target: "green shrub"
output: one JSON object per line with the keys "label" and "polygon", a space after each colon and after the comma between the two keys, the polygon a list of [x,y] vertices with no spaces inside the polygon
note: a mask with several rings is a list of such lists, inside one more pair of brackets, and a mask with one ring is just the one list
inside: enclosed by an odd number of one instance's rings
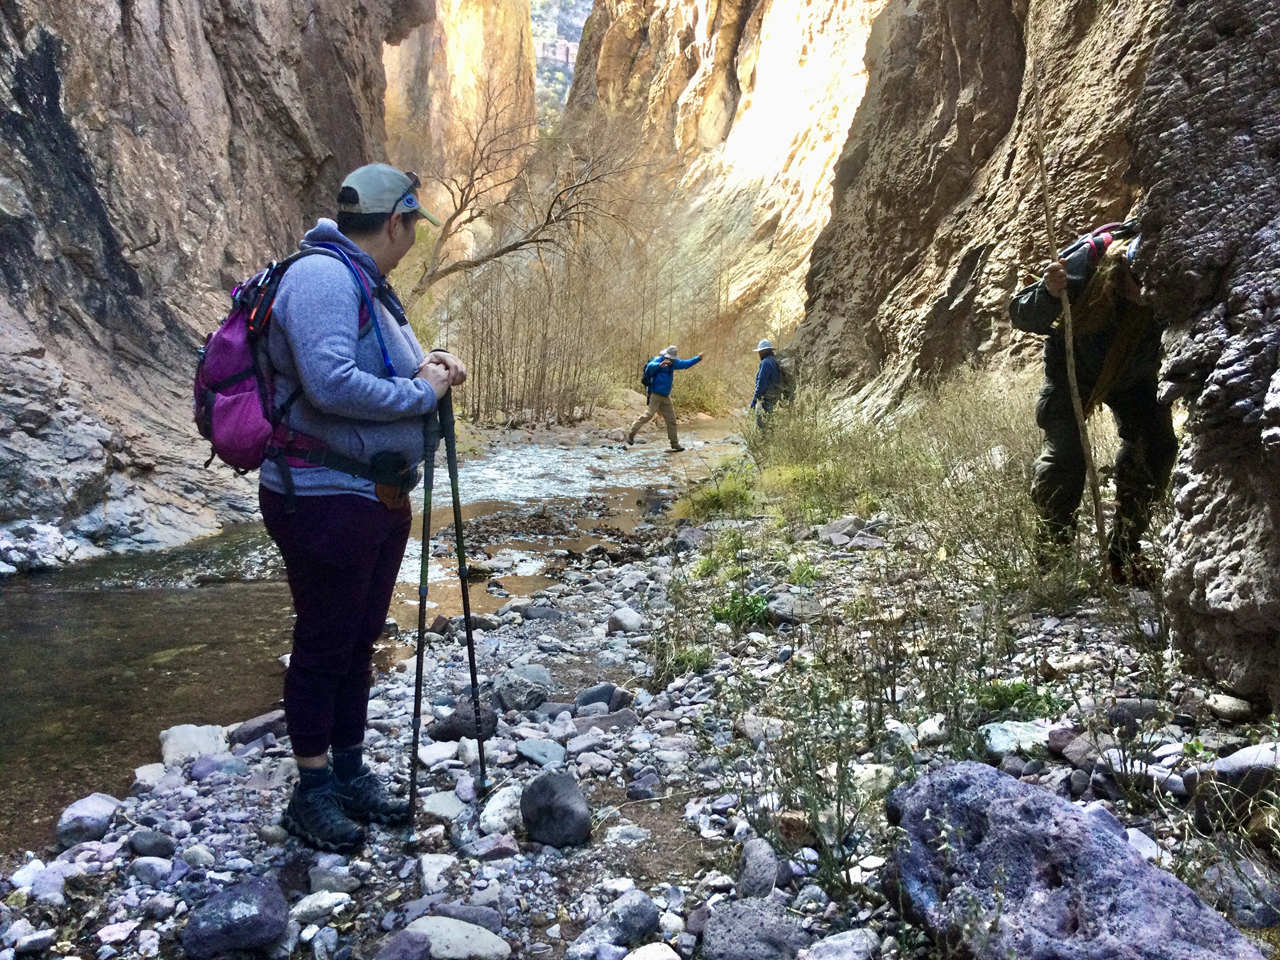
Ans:
{"label": "green shrub", "polygon": [[728,623],[740,630],[767,622],[766,617],[767,600],[764,596],[756,594],[746,594],[734,589],[723,603],[713,604],[712,613],[716,620]]}

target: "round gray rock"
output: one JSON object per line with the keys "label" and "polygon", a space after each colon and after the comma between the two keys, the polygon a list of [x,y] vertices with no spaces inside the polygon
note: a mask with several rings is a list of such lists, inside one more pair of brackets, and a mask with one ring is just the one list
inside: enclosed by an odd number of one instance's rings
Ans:
{"label": "round gray rock", "polygon": [[590,810],[585,797],[572,775],[561,772],[548,772],[534,779],[524,790],[520,799],[520,811],[530,840],[556,847],[585,845],[590,839],[592,823]]}
{"label": "round gray rock", "polygon": [[768,897],[774,888],[778,871],[778,857],[768,842],[760,838],[754,838],[744,843],[737,883],[737,892],[740,899],[760,898]]}
{"label": "round gray rock", "polygon": [[253,879],[234,885],[206,900],[194,909],[182,935],[183,948],[196,960],[208,960],[225,953],[258,949],[279,940],[286,932],[288,925],[288,907],[282,891],[276,883],[259,879]]}
{"label": "round gray rock", "polygon": [[809,944],[810,938],[792,918],[788,917],[782,904],[774,898],[740,901],[721,906],[713,911],[703,934],[703,947],[706,960],[795,960],[799,951]]}
{"label": "round gray rock", "polygon": [[94,793],[73,803],[64,810],[57,825],[56,833],[59,844],[66,848],[78,843],[101,840],[106,833],[114,812],[122,805],[120,800],[102,793]]}
{"label": "round gray rock", "polygon": [[136,831],[129,836],[129,846],[136,856],[146,857],[171,858],[176,848],[175,841],[169,836],[158,831],[144,828]]}

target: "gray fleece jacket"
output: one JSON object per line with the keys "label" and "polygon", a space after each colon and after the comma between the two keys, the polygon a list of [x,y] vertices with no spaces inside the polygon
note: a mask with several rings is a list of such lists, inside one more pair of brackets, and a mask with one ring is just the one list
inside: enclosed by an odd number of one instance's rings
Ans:
{"label": "gray fleece jacket", "polygon": [[[372,324],[359,331],[359,313],[363,298],[355,277],[342,261],[326,255],[312,255],[292,265],[280,283],[268,336],[269,355],[276,372],[277,403],[282,405],[300,383],[303,392],[288,412],[288,423],[294,430],[323,441],[332,451],[367,462],[377,453],[394,450],[414,465],[422,462],[422,418],[435,410],[437,397],[429,383],[414,376],[424,355],[409,326],[398,324],[375,297],[373,302],[394,375],[389,374]],[[310,466],[291,470],[297,495],[326,495],[352,493],[376,499],[373,482],[324,467]],[[376,287],[384,280],[373,260],[338,230],[335,221],[321,218],[300,244],[304,249],[322,241],[340,246]],[[262,485],[278,493],[287,492],[278,466],[268,460],[259,471]]]}

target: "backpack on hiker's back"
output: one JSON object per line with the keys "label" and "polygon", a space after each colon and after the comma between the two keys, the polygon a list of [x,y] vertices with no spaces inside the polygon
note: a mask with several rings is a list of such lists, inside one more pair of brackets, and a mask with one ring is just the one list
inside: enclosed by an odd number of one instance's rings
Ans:
{"label": "backpack on hiker's back", "polygon": [[798,371],[798,363],[795,357],[787,353],[774,350],[773,358],[778,368],[779,375],[777,380],[764,394],[762,398],[767,402],[775,403],[782,399],[788,402],[794,400]]}
{"label": "backpack on hiker's back", "polygon": [[198,431],[213,447],[206,467],[216,458],[242,473],[261,467],[269,459],[279,464],[287,478],[290,466],[325,466],[379,484],[402,485],[408,476],[407,464],[392,462],[379,453],[370,464],[330,451],[323,442],[290,429],[287,422],[289,410],[303,392],[300,385],[278,406],[276,395],[276,374],[268,355],[268,333],[278,289],[287,270],[304,256],[325,255],[343,261],[360,287],[361,307],[353,322],[362,335],[369,328],[377,335],[388,370],[392,372],[367,279],[339,248],[320,243],[274,262],[232,291],[232,309],[199,352],[193,392],[193,414]]}
{"label": "backpack on hiker's back", "polygon": [[641,383],[647,393],[651,392],[654,380],[660,368],[660,363],[662,359],[662,355],[647,359],[642,368]]}

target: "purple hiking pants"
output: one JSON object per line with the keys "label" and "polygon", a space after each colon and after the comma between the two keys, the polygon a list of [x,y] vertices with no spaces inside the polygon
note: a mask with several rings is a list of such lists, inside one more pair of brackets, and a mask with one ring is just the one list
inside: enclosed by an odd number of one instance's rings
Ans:
{"label": "purple hiking pants", "polygon": [[391,511],[380,502],[353,494],[295,497],[295,513],[286,512],[286,497],[260,486],[259,501],[266,528],[282,553],[296,613],[291,660],[283,683],[287,726],[295,756],[311,757],[364,742],[373,645],[383,629],[412,523],[410,506]]}

